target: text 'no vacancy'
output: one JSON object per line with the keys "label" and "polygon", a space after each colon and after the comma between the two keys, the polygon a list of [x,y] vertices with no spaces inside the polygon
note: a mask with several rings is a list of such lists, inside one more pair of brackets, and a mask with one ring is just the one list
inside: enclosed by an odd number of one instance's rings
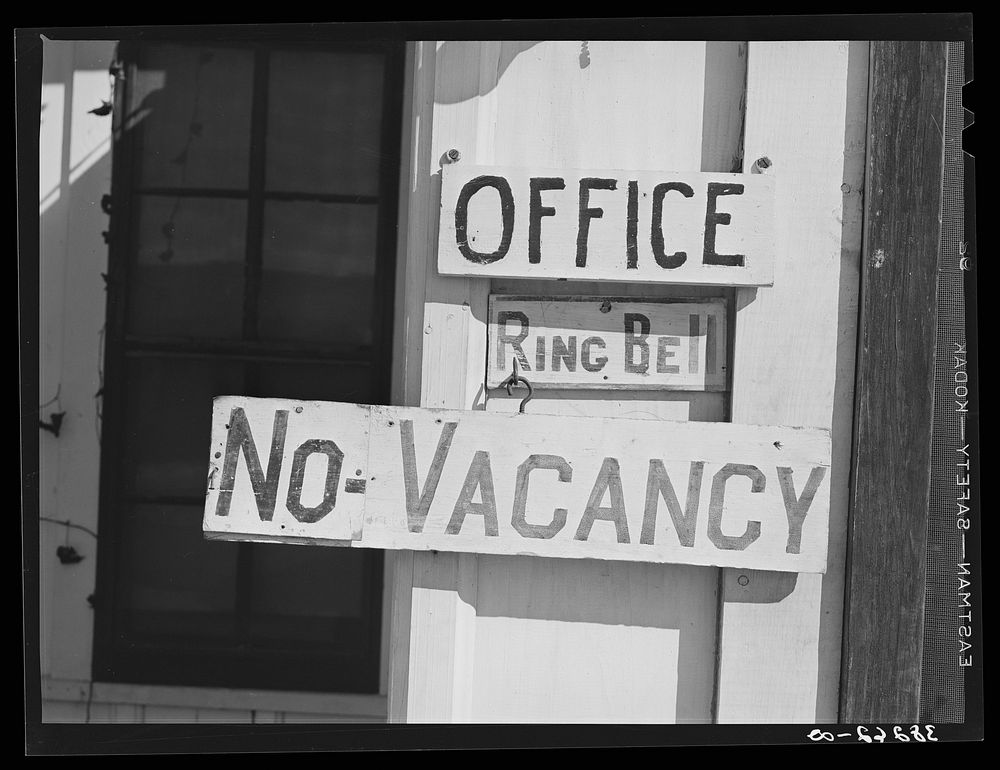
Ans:
{"label": "text 'no vacancy'", "polygon": [[801,572],[825,572],[829,513],[830,440],[828,431],[798,428],[494,413],[233,397],[220,397],[215,401],[204,531],[209,538],[419,550],[433,550],[676,563]]}

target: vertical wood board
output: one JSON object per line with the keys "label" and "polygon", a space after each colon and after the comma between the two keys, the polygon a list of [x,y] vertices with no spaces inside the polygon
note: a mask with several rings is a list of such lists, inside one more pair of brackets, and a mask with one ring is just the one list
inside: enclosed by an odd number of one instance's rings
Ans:
{"label": "vertical wood board", "polygon": [[919,716],[921,659],[929,494],[937,306],[936,302],[944,156],[944,101],[947,65],[947,42],[872,42],[864,256],[861,301],[862,317],[857,379],[856,424],[850,536],[850,572],[845,638],[845,673],[841,718],[847,721],[916,721]]}
{"label": "vertical wood board", "polygon": [[833,430],[834,462],[832,467],[830,544],[827,575],[783,575],[758,571],[723,570],[716,708],[718,723],[836,721],[840,625],[843,590],[843,540],[849,448],[856,275],[860,238],[857,216],[862,165],[864,98],[864,43],[813,41],[749,44],[744,162],[747,167],[763,156],[772,161],[766,172],[779,178],[777,207],[794,209],[797,214],[778,219],[774,287],[737,292],[732,420],[765,423],[785,421]]}
{"label": "vertical wood board", "polygon": [[[404,389],[409,403],[417,392],[422,406],[470,409],[483,402],[481,369],[485,354],[485,324],[488,283],[482,280],[446,279],[437,275],[434,260],[437,232],[435,211],[440,195],[440,166],[445,153],[457,144],[475,160],[480,106],[473,97],[491,78],[489,68],[480,66],[480,43],[439,44],[424,41],[413,45],[414,131],[410,146],[411,166],[406,265],[408,280]],[[466,646],[470,638],[471,604],[456,589],[460,572],[468,574],[468,558],[459,554],[435,554],[428,552],[403,556],[396,562],[393,578],[393,638],[390,651],[389,704],[390,721],[430,722],[453,721],[456,717],[456,691],[468,680]],[[448,66],[439,66],[439,54],[451,60]]]}
{"label": "vertical wood board", "polygon": [[[717,580],[715,569],[684,566],[555,562],[524,557],[482,556],[474,680],[477,719],[553,721],[656,722],[704,722],[710,719]],[[647,165],[699,171],[704,93],[718,84],[707,81],[706,68],[711,63],[704,43],[610,42],[590,40],[586,47],[576,40],[553,43],[503,43],[502,64],[518,49],[524,49],[509,66],[516,78],[501,80],[495,132],[498,142],[497,163],[636,168]],[[556,389],[537,392],[527,409],[533,413],[621,416],[646,419],[724,419],[722,393],[586,392]],[[607,293],[607,285],[597,282],[493,279],[493,291],[525,295],[592,295]],[[615,295],[717,296],[719,289],[615,284]],[[515,411],[524,391],[514,391],[513,397],[500,390],[488,392],[487,410]],[[643,664],[609,665],[609,646],[626,651]],[[588,585],[614,601],[595,600],[586,596]],[[656,597],[657,585],[672,588]]]}

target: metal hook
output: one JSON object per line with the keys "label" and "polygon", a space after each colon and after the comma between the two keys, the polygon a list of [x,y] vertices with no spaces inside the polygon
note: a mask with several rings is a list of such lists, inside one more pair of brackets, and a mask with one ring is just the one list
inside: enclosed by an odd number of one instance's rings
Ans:
{"label": "metal hook", "polygon": [[521,382],[528,388],[528,395],[520,402],[519,409],[519,413],[524,413],[526,404],[533,398],[533,388],[530,382],[525,378],[519,374],[516,356],[513,361],[513,373],[500,383],[500,387],[506,388],[508,395],[512,395],[512,388]]}

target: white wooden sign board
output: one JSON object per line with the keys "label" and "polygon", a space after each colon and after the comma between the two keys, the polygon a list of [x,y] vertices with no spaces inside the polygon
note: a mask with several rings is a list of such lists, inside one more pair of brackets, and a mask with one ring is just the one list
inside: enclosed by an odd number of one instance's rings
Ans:
{"label": "white wooden sign board", "polygon": [[204,529],[207,538],[397,549],[432,550],[709,565],[796,572],[826,571],[831,445],[828,431],[801,428],[461,411],[224,396],[215,399]]}
{"label": "white wooden sign board", "polygon": [[642,299],[618,297],[530,297],[490,295],[486,386],[495,389],[511,373],[514,361],[533,387],[632,389],[653,389],[717,391],[726,390],[726,305],[724,299]]}
{"label": "white wooden sign board", "polygon": [[437,270],[443,275],[747,286],[767,286],[773,284],[774,222],[774,179],[773,175],[659,171],[536,169],[476,166],[460,163],[443,166]]}

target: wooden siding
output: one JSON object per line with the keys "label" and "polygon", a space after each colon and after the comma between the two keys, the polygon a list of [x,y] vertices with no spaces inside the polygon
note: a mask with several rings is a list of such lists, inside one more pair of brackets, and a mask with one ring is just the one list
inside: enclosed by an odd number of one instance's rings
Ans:
{"label": "wooden siding", "polygon": [[861,290],[862,321],[858,366],[850,546],[849,610],[846,619],[842,720],[853,722],[910,722],[918,720],[922,645],[937,308],[938,251],[940,234],[944,151],[944,103],[947,63],[946,42],[873,42],[866,190],[865,244]]}

